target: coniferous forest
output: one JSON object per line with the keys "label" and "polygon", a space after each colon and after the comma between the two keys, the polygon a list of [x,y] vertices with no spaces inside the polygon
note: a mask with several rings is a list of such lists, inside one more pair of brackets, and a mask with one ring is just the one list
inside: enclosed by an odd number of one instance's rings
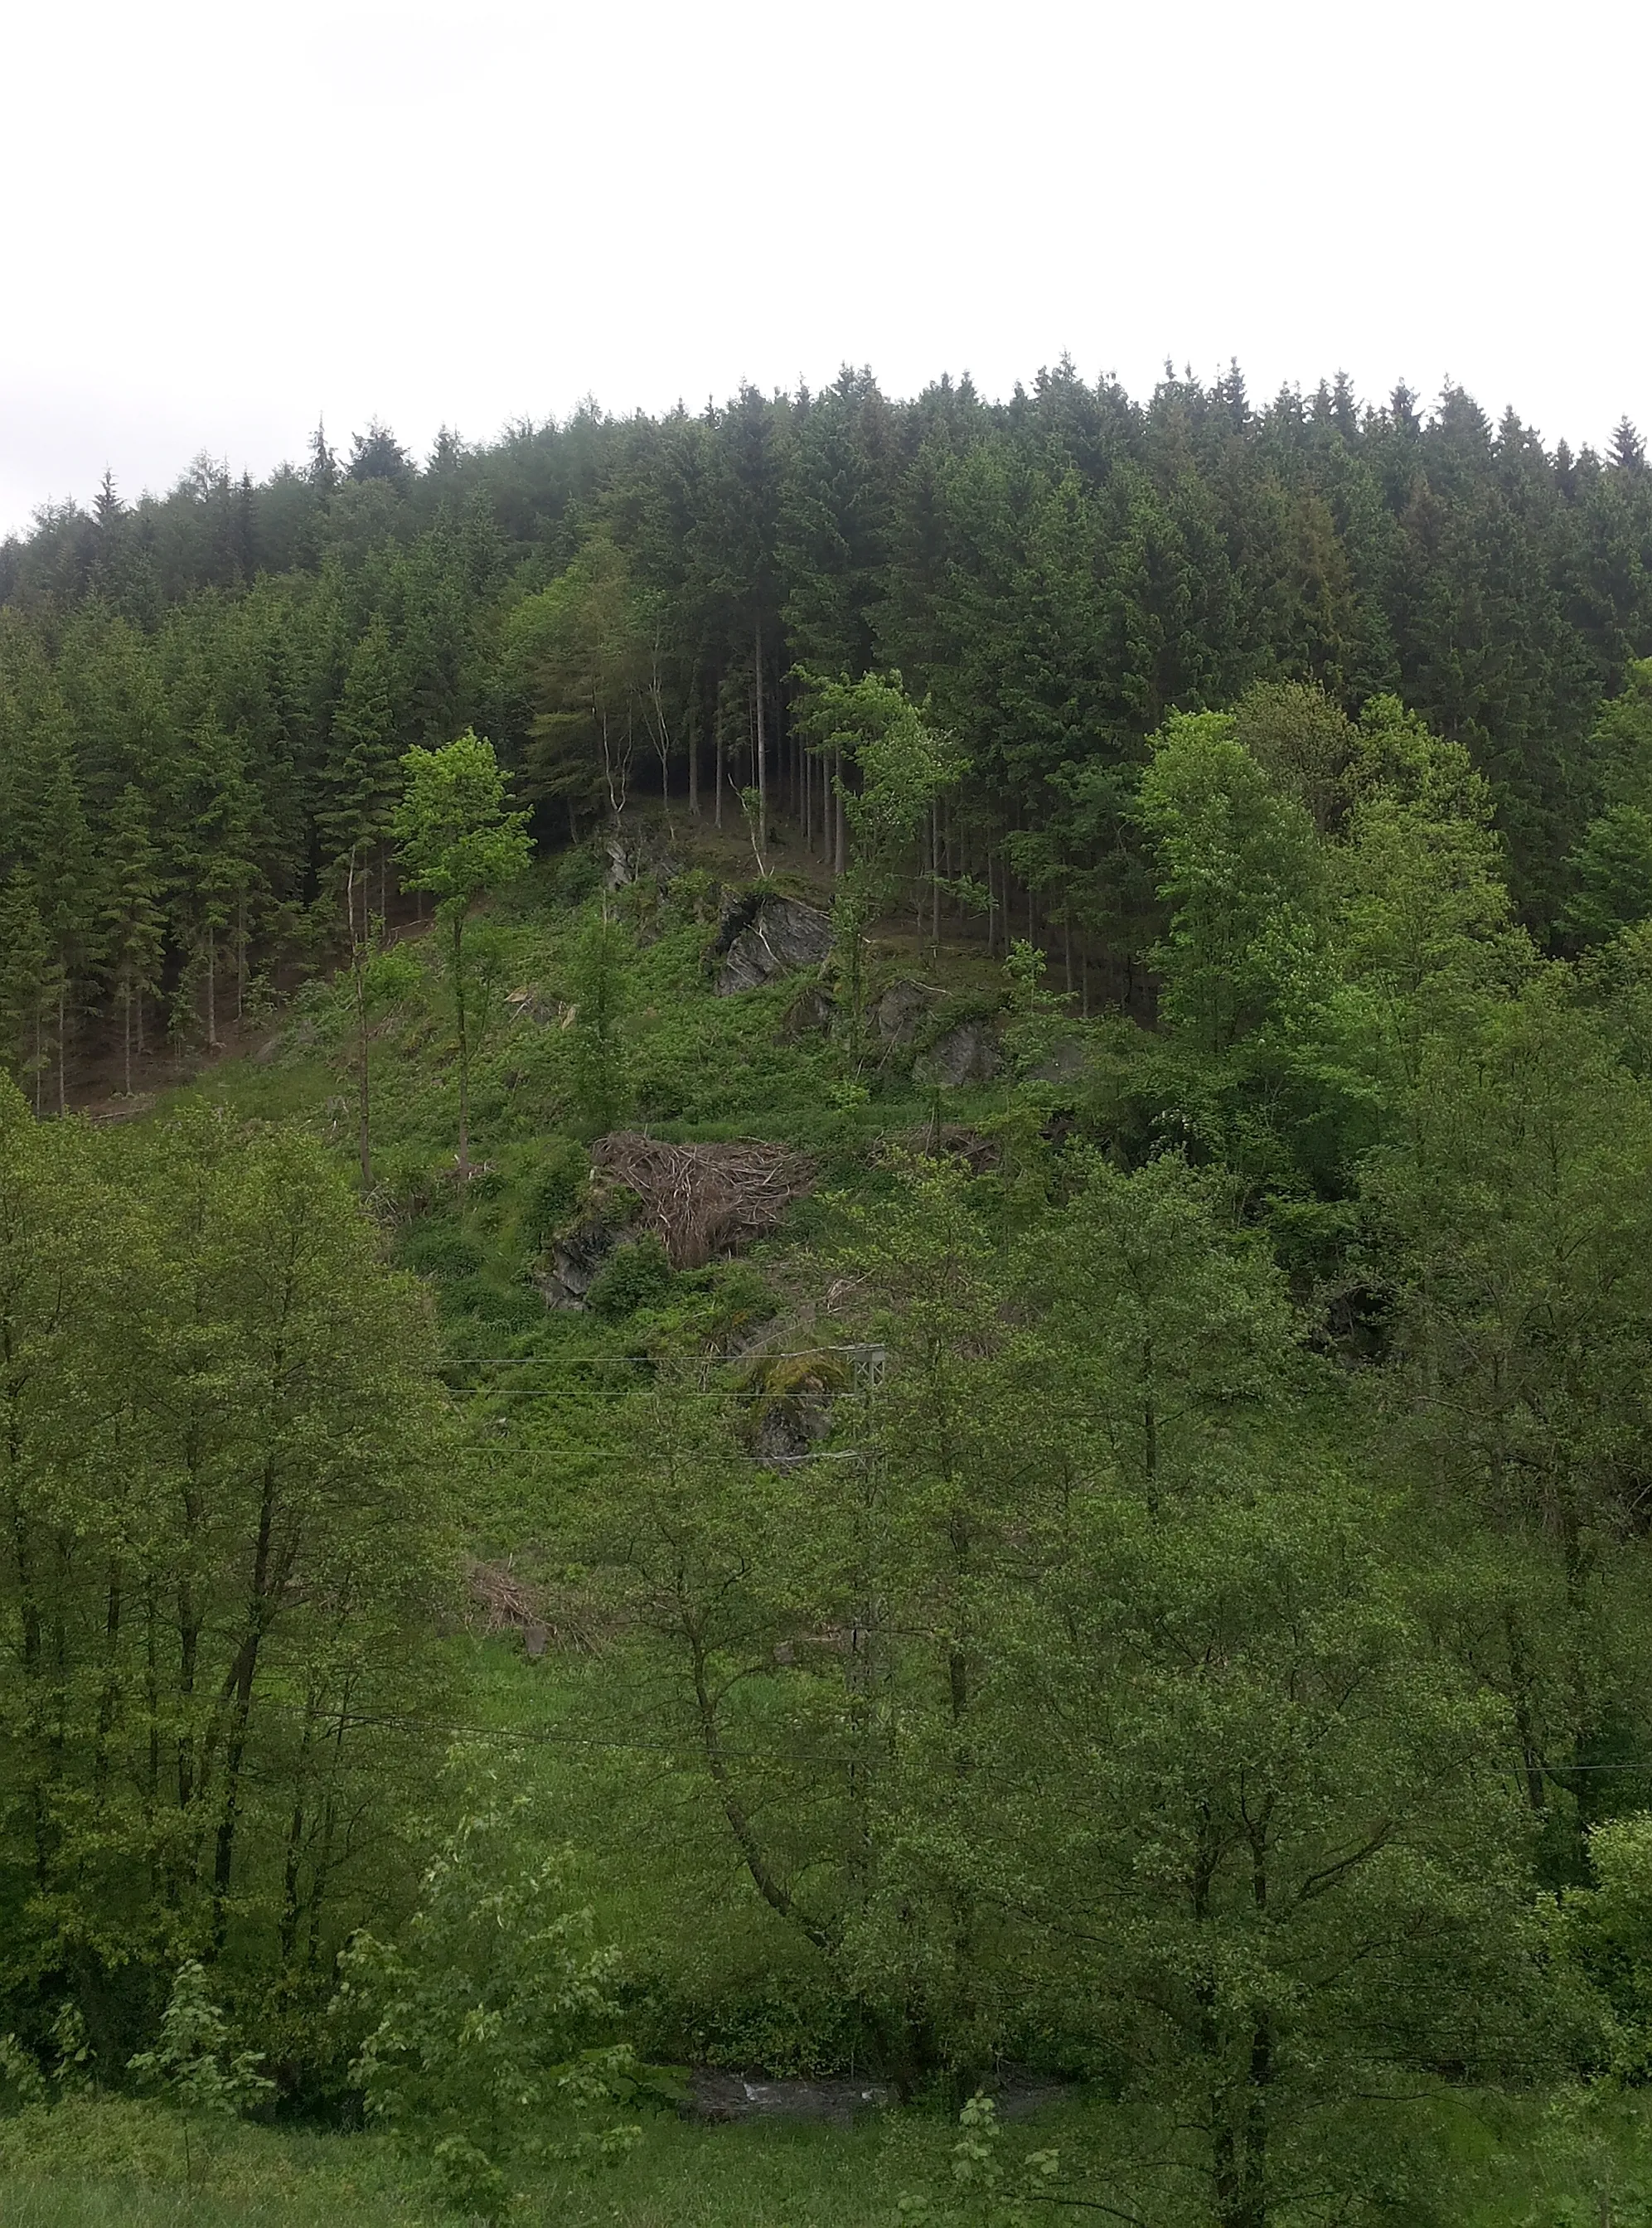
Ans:
{"label": "coniferous forest", "polygon": [[1150,2228],[1652,2221],[1652,470],[1633,426],[1575,455],[1459,392],[1367,405],[1344,382],[1253,405],[1241,379],[1166,378],[1146,403],[1061,366],[1001,404],[948,381],[895,402],[871,378],[657,419],[598,412],[414,458],[377,422],[256,485],[202,458],[170,496],[48,510],[0,558],[0,2192],[29,2220],[295,2219],[1023,2224],[1070,2209]]}

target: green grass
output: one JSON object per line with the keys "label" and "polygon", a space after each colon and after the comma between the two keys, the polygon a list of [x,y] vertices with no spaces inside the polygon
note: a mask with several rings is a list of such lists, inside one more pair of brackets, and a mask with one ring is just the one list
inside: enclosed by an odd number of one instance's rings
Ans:
{"label": "green grass", "polygon": [[[0,2119],[0,2222],[20,2228],[439,2228],[445,2216],[422,2174],[382,2139],[230,2126],[215,2135],[204,2174],[197,2153],[195,2186],[185,2188],[180,2122],[161,2107],[110,2098],[70,2100],[54,2110]],[[953,2129],[932,2115],[909,2112],[865,2122],[853,2129],[768,2123],[707,2129],[656,2117],[617,2167],[547,2179],[529,2192],[512,2218],[520,2228],[893,2228],[902,2193],[944,2184]],[[1641,2228],[1652,2219],[1652,2102],[1643,2096],[1505,2095],[1479,2092],[1422,2111],[1416,2135],[1438,2161],[1442,2180],[1433,2201],[1403,2213],[1412,2228]],[[1105,2149],[1118,2120],[1102,2110],[1069,2104],[1005,2135],[1006,2159],[1026,2143],[1054,2144],[1073,2165]],[[1197,2213],[1152,2211],[1156,2228],[1203,2228]],[[1067,2183],[1092,2193],[1106,2179]]]}
{"label": "green grass", "polygon": [[[445,2217],[419,2172],[378,2137],[296,2134],[240,2126],[218,2135],[204,2175],[197,2153],[195,2187],[186,2189],[179,2121],[163,2109],[112,2100],[73,2102],[54,2112],[0,2123],[0,2218],[7,2228],[89,2228],[118,2222],[136,2228],[425,2228]],[[950,2131],[932,2119],[865,2124],[851,2131],[816,2126],[698,2128],[661,2118],[648,2124],[635,2150],[614,2167],[551,2179],[530,2193],[513,2219],[541,2228],[864,2228],[893,2220],[899,2193],[943,2158]]]}

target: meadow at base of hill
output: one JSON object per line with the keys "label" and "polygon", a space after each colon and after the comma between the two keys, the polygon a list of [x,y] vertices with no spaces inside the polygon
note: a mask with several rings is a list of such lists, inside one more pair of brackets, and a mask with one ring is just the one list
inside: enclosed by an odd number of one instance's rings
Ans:
{"label": "meadow at base of hill", "polygon": [[[541,2181],[509,2216],[523,2228],[893,2228],[914,2217],[947,2225],[1008,2222],[1021,2183],[1015,2163],[1034,2148],[1058,2151],[1062,2180],[1027,2202],[1027,2218],[1106,2219],[1171,2220],[1137,2179],[1126,2192],[1107,2166],[1132,2150],[1132,2125],[1104,2106],[1074,2102],[1003,2130],[1004,2193],[997,2202],[956,2182],[952,2169],[958,2129],[936,2110],[890,2113],[853,2128],[772,2123],[704,2128],[656,2115],[631,2154],[609,2168]],[[432,2228],[451,2219],[423,2174],[381,2136],[283,2131],[243,2124],[226,2127],[186,2186],[178,2115],[159,2105],[88,2097],[0,2123],[0,2220],[19,2228]],[[1570,2089],[1546,2095],[1482,2092],[1443,2098],[1418,2117],[1410,2135],[1416,2192],[1390,2216],[1411,2228],[1643,2228],[1652,2218],[1652,2101],[1639,2094],[1591,2097]],[[1308,2207],[1290,2217],[1304,2224],[1329,2218]]]}

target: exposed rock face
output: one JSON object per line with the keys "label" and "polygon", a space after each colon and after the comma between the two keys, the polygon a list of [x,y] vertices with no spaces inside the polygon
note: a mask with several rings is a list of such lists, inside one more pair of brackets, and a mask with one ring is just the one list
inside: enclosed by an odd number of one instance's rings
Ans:
{"label": "exposed rock face", "polygon": [[781,1034],[784,1039],[794,1040],[813,1035],[828,1035],[832,1028],[835,1010],[831,998],[819,984],[804,984],[788,1010],[781,1026]]}
{"label": "exposed rock face", "polygon": [[785,974],[820,965],[830,952],[832,936],[829,917],[814,907],[777,893],[747,892],[739,893],[725,906],[715,949],[722,958],[714,989],[720,996],[761,987]]}
{"label": "exposed rock face", "polygon": [[641,1224],[617,1225],[600,1214],[590,1218],[554,1241],[550,1250],[550,1266],[535,1278],[548,1308],[558,1310],[580,1310],[586,1307],[587,1292],[616,1247],[643,1234]]}
{"label": "exposed rock face", "polygon": [[683,871],[682,861],[671,852],[659,829],[647,827],[610,831],[603,840],[605,886],[611,891],[618,891],[642,879],[651,878],[663,888]]}
{"label": "exposed rock face", "polygon": [[966,1020],[948,1029],[930,1047],[920,1065],[921,1079],[953,1089],[988,1081],[997,1073],[1002,1060],[996,1038],[989,1022],[979,1020]]}
{"label": "exposed rock face", "polygon": [[890,1047],[903,1047],[911,1044],[936,995],[921,984],[909,981],[899,981],[892,984],[879,1000],[874,1017],[880,1039]]}

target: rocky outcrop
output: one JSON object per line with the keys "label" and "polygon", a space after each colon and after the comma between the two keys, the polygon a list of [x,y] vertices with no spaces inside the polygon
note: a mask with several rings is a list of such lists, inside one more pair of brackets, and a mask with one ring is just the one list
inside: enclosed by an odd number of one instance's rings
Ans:
{"label": "rocky outcrop", "polygon": [[547,1307],[556,1310],[578,1311],[586,1308],[590,1288],[618,1245],[641,1236],[644,1226],[640,1221],[619,1223],[603,1214],[591,1216],[555,1239],[550,1246],[547,1264],[534,1278]]}
{"label": "rocky outcrop", "polygon": [[833,1002],[827,991],[818,983],[806,983],[802,986],[788,1008],[781,1024],[780,1035],[783,1040],[796,1040],[812,1036],[829,1035],[836,1015]]}
{"label": "rocky outcrop", "polygon": [[833,933],[829,916],[799,900],[772,891],[759,890],[736,893],[725,906],[714,948],[720,961],[715,983],[717,995],[725,996],[762,987],[787,974],[822,965],[830,951]]}
{"label": "rocky outcrop", "polygon": [[930,1044],[915,1069],[919,1080],[948,1088],[958,1088],[989,1081],[1000,1071],[1001,1055],[996,1031],[987,1020],[966,1018],[944,1031]]}
{"label": "rocky outcrop", "polygon": [[881,1043],[893,1049],[911,1046],[939,994],[920,983],[903,979],[890,984],[875,1004],[874,1020]]}
{"label": "rocky outcrop", "polygon": [[651,879],[663,889],[683,872],[683,861],[669,848],[659,829],[647,826],[609,831],[603,840],[603,880],[606,888],[614,893],[640,880]]}

